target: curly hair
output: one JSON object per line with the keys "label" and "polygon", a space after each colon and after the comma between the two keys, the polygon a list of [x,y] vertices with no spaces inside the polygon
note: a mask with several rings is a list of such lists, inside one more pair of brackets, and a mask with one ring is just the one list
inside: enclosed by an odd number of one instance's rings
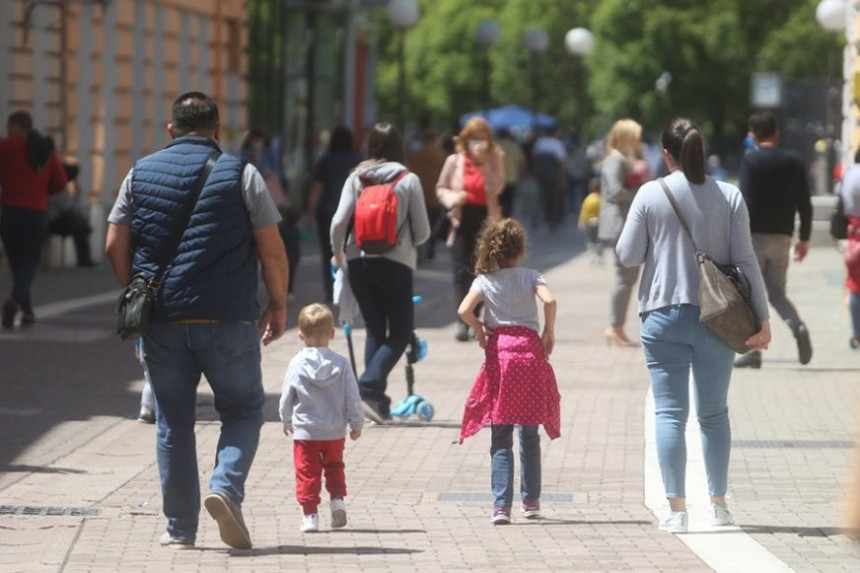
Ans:
{"label": "curly hair", "polygon": [[500,268],[505,268],[525,253],[526,243],[526,234],[522,225],[513,218],[507,218],[496,222],[486,221],[479,236],[476,252],[475,275],[486,274]]}

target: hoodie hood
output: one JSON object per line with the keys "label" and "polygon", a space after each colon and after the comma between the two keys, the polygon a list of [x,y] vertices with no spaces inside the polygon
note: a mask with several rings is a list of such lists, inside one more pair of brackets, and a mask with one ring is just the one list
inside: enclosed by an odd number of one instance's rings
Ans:
{"label": "hoodie hood", "polygon": [[381,184],[392,180],[403,171],[407,168],[399,162],[379,162],[372,160],[361,163],[356,169],[357,174],[363,186],[364,185]]}
{"label": "hoodie hood", "polygon": [[301,350],[304,357],[298,373],[299,377],[319,387],[327,387],[339,380],[341,374],[341,370],[331,359],[331,350],[325,347],[312,347]]}

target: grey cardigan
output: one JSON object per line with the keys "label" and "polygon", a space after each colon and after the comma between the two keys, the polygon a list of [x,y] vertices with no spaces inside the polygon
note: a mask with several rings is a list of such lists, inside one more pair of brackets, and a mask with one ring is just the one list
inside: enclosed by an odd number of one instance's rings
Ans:
{"label": "grey cardigan", "polygon": [[604,158],[601,168],[601,204],[598,227],[598,238],[613,244],[617,241],[620,234],[636,191],[627,187],[627,176],[631,169],[631,165],[620,153],[613,151]]}
{"label": "grey cardigan", "polygon": [[[616,248],[619,259],[626,266],[644,265],[638,296],[639,314],[680,303],[698,306],[698,267],[693,246],[681,225],[676,214],[658,181],[651,181],[641,187],[633,201]],[[760,321],[769,318],[765,287],[751,241],[748,210],[739,189],[733,185],[707,177],[704,184],[691,184],[680,170],[664,178],[692,232],[698,246],[716,262],[737,264],[750,280],[752,295],[751,303]]]}

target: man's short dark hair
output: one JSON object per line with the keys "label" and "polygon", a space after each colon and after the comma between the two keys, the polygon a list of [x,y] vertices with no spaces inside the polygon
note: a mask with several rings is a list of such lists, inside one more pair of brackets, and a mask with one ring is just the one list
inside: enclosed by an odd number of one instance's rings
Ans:
{"label": "man's short dark hair", "polygon": [[33,128],[33,123],[32,116],[27,111],[14,111],[8,118],[7,123],[9,126],[14,125],[28,131]]}
{"label": "man's short dark hair", "polygon": [[767,140],[774,136],[778,129],[778,123],[774,115],[768,111],[761,111],[752,114],[749,120],[749,128],[757,140],[762,141]]}
{"label": "man's short dark hair", "polygon": [[219,114],[217,106],[214,100],[203,92],[191,91],[181,94],[174,102],[172,108],[172,123],[174,131],[181,135],[193,132],[213,132],[219,124]]}

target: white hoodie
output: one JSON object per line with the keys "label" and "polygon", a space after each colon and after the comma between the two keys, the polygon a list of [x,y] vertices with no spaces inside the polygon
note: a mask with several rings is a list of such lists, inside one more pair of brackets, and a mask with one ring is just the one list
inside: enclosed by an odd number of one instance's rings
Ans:
{"label": "white hoodie", "polygon": [[352,431],[363,429],[364,420],[357,382],[348,360],[326,347],[306,347],[291,360],[285,375],[279,406],[279,413],[285,430],[294,430],[294,439],[315,440],[333,440],[345,438],[347,424]]}

